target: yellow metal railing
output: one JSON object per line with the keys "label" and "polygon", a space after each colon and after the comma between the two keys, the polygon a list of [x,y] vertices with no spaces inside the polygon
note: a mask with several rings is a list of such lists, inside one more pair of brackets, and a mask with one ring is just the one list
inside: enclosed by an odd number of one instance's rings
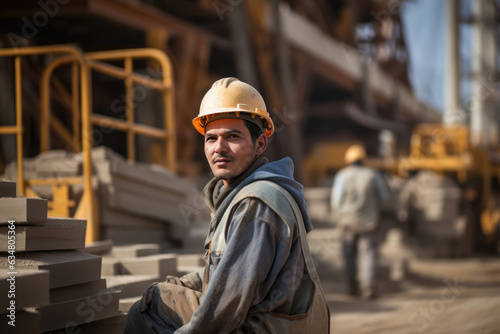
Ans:
{"label": "yellow metal railing", "polygon": [[[0,135],[17,135],[18,195],[23,196],[28,191],[29,195],[35,195],[31,189],[26,189],[26,182],[28,186],[51,183],[55,192],[67,195],[67,191],[63,188],[82,179],[72,178],[65,181],[61,179],[24,181],[22,139],[23,135],[22,120],[22,87],[21,56],[52,54],[60,56],[50,63],[43,72],[40,85],[40,148],[42,152],[50,149],[50,128],[56,131],[75,152],[83,152],[83,179],[84,191],[74,217],[87,219],[87,228],[86,243],[98,240],[99,225],[96,202],[94,198],[92,183],[92,172],[91,149],[93,145],[92,138],[92,125],[104,122],[108,128],[127,132],[127,156],[130,161],[135,161],[135,136],[139,134],[163,140],[165,148],[164,166],[175,172],[177,167],[175,157],[176,146],[175,117],[173,107],[173,94],[172,71],[170,61],[164,53],[156,49],[137,49],[97,52],[84,54],[78,47],[62,45],[58,46],[33,47],[14,49],[0,49],[0,57],[15,57],[16,125],[0,126]],[[126,92],[126,120],[93,114],[91,110],[92,101],[91,90],[91,70],[94,70],[124,80]],[[71,64],[71,93],[72,127],[71,133],[55,119],[50,116],[50,86],[55,68]],[[164,107],[164,129],[134,123],[134,105],[133,84],[140,84],[162,92]],[[160,66],[162,80],[134,73],[133,62],[136,58],[156,61]],[[59,212],[69,212],[68,207],[76,204],[69,200],[54,199],[49,205],[62,208]],[[124,69],[104,62],[105,61],[123,61]]]}
{"label": "yellow metal railing", "polygon": [[[135,161],[135,146],[134,144],[135,134],[139,134],[164,140],[165,156],[165,166],[175,172],[177,169],[175,156],[176,148],[175,117],[173,103],[173,96],[172,69],[171,64],[165,53],[157,49],[132,49],[128,50],[107,51],[88,53],[89,64],[91,69],[125,80],[126,98],[126,121],[119,120],[104,116],[92,115],[92,122],[95,124],[101,121],[105,121],[107,125],[118,130],[127,132],[127,154],[130,161]],[[139,84],[161,92],[164,106],[164,128],[162,129],[134,123],[134,101],[133,84]],[[146,59],[155,61],[159,64],[162,77],[161,81],[142,75],[134,73],[133,68],[133,59]],[[103,63],[103,61],[115,61],[118,60],[124,60],[124,70],[111,65]]]}

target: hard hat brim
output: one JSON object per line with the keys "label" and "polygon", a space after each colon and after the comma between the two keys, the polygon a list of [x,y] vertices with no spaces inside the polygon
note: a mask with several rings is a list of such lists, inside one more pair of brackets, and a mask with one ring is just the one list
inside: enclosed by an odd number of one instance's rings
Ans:
{"label": "hard hat brim", "polygon": [[193,119],[192,123],[195,128],[200,134],[205,135],[205,129],[208,124],[216,120],[223,119],[238,119],[247,120],[257,125],[265,134],[268,139],[274,132],[274,125],[271,119],[262,115],[262,111],[256,112],[249,111],[249,110],[233,108],[220,108],[217,110],[213,111],[209,114],[199,116]]}

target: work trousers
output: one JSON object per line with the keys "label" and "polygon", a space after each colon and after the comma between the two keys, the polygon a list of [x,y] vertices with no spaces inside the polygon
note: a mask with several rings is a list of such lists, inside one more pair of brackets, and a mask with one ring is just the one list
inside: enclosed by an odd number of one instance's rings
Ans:
{"label": "work trousers", "polygon": [[362,233],[354,233],[350,231],[343,231],[342,236],[342,245],[344,261],[344,266],[347,282],[348,293],[354,295],[358,294],[359,287],[364,290],[369,289],[375,289],[375,272],[378,255],[378,233],[374,231]]}
{"label": "work trousers", "polygon": [[200,292],[178,285],[166,283],[160,283],[153,288],[151,302],[148,308],[144,313],[140,311],[142,299],[133,304],[129,311],[127,316],[124,334],[171,334],[184,325],[189,322],[193,314],[199,306],[201,296]]}

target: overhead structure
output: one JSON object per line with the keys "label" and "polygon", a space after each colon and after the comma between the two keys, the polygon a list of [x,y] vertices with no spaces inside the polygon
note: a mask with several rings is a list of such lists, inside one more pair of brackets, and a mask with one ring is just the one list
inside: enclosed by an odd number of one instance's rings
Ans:
{"label": "overhead structure", "polygon": [[[0,12],[0,33],[4,47],[76,43],[86,52],[98,52],[102,50],[153,47],[166,52],[172,59],[177,135],[177,170],[184,175],[194,178],[209,170],[199,162],[203,155],[196,133],[189,127],[196,114],[202,97],[213,82],[222,77],[234,76],[253,85],[263,96],[278,134],[267,152],[271,160],[289,154],[297,163],[296,177],[301,178],[301,161],[317,145],[326,141],[359,140],[365,144],[370,155],[377,152],[379,133],[385,129],[395,133],[402,148],[409,145],[409,129],[420,122],[440,122],[440,114],[416,99],[409,84],[407,70],[407,55],[400,15],[402,8],[387,0],[374,2],[356,1],[259,0],[245,1],[169,0],[163,1],[96,0],[58,2],[58,7],[40,6],[36,0],[21,0],[2,4]],[[164,122],[158,110],[161,98],[140,102],[127,112],[142,124]],[[158,154],[162,148],[153,140],[140,138],[135,141],[133,150],[141,161],[159,163]],[[122,94],[112,84],[95,90],[94,100],[103,113]],[[0,148],[0,167],[13,159],[13,153],[7,148]],[[147,61],[145,75],[155,78],[160,70],[154,62]],[[119,137],[107,143],[125,156]],[[11,108],[13,101],[5,98],[1,108]],[[64,148],[64,144],[56,141],[50,144],[52,148]],[[33,124],[35,115],[28,114],[26,122]],[[31,20],[41,15],[47,18],[46,22]],[[140,113],[142,109],[155,110],[156,114]],[[34,74],[40,65],[33,61]],[[360,36],[357,31],[369,31],[367,35]],[[133,87],[145,86],[140,82],[134,82]],[[37,96],[31,98],[36,105]]]}
{"label": "overhead structure", "polygon": [[471,139],[473,144],[494,147],[498,147],[498,89],[493,78],[498,77],[498,16],[499,14],[497,2],[493,0],[486,0],[472,2],[473,10],[473,39],[472,84],[470,124],[471,130]]}

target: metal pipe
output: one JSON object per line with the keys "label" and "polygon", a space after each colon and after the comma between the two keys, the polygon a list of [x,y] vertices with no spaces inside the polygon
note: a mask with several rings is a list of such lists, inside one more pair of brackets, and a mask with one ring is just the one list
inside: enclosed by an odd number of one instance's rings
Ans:
{"label": "metal pipe", "polygon": [[92,115],[92,122],[93,124],[105,127],[111,127],[121,131],[127,132],[130,131],[134,133],[140,134],[156,138],[163,139],[170,137],[168,131],[144,125],[136,124],[130,124],[127,122],[114,118],[106,116],[100,115]]}
{"label": "metal pipe", "polygon": [[23,143],[22,136],[23,132],[22,119],[22,98],[21,75],[21,60],[20,56],[15,56],[15,84],[16,106],[16,126],[17,132],[16,136],[17,156],[18,178],[17,182],[18,190],[18,195],[23,196],[25,192],[24,183],[23,156]]}
{"label": "metal pipe", "polygon": [[0,135],[4,135],[15,134],[17,133],[17,126],[1,126],[0,129]]}
{"label": "metal pipe", "polygon": [[[58,58],[51,62],[45,69],[42,74],[40,85],[40,152],[47,152],[50,148],[50,83],[50,79],[55,69],[63,64],[67,64],[71,62],[77,60],[72,56]],[[73,146],[73,150],[75,150],[77,146]],[[72,141],[68,142],[71,144]]]}
{"label": "metal pipe", "polygon": [[134,103],[133,82],[131,76],[133,72],[133,62],[131,58],[127,57],[124,62],[124,68],[127,75],[125,79],[126,103],[126,117],[127,123],[130,127],[126,130],[127,134],[127,155],[129,161],[135,161],[135,136],[133,130],[132,130],[134,122]]}
{"label": "metal pipe", "polygon": [[120,79],[126,80],[129,76],[133,82],[149,87],[162,91],[168,89],[169,87],[156,81],[149,79],[148,77],[132,73],[128,73],[124,70],[118,67],[109,64],[99,63],[94,61],[90,61],[89,63],[92,69],[97,70],[105,74],[116,77]]}
{"label": "metal pipe", "polygon": [[80,130],[80,118],[79,97],[78,90],[79,88],[78,67],[76,63],[73,63],[72,66],[71,80],[72,80],[71,86],[72,92],[72,123],[73,137],[72,146],[74,152],[79,152],[79,147],[80,133],[79,128]]}
{"label": "metal pipe", "polygon": [[460,76],[459,31],[459,0],[450,0],[446,2],[447,4],[447,35],[448,33],[446,53],[447,51],[446,72],[447,79],[445,85],[445,93],[446,103],[443,118],[446,125],[463,124],[465,120],[459,107],[460,97]]}
{"label": "metal pipe", "polygon": [[176,137],[175,116],[173,99],[174,95],[174,88],[172,82],[172,67],[170,61],[163,52],[157,49],[131,49],[127,50],[117,50],[88,53],[88,58],[95,60],[117,60],[121,59],[125,56],[133,58],[151,58],[156,60],[160,64],[163,85],[167,88],[164,92],[163,97],[165,112],[164,118],[165,126],[169,135],[169,138],[165,138],[166,160],[165,166],[174,172],[177,170],[176,157],[177,138]]}

